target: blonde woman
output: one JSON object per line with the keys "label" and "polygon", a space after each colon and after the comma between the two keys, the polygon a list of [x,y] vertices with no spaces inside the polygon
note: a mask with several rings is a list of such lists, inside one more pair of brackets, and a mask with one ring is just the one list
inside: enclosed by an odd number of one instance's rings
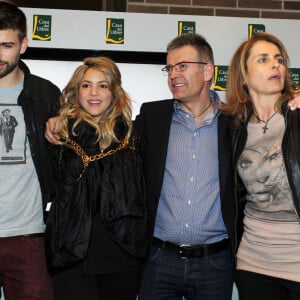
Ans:
{"label": "blonde woman", "polygon": [[60,184],[57,187],[55,200],[50,211],[46,231],[46,247],[49,269],[53,273],[55,295],[56,299],[90,299],[116,299],[136,300],[139,285],[141,266],[147,250],[146,212],[145,207],[141,152],[141,139],[132,133],[131,110],[131,101],[121,85],[121,74],[116,64],[106,57],[91,57],[85,59],[83,64],[77,68],[62,94],[60,111],[56,125],[56,132],[61,137],[60,144],[56,148],[58,167],[57,177]]}

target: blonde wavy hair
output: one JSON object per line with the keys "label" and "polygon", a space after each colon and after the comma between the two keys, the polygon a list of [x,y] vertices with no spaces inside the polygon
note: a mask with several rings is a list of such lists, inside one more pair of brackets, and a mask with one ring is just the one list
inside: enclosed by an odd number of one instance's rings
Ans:
{"label": "blonde wavy hair", "polygon": [[[96,129],[97,141],[99,144],[100,150],[104,150],[110,146],[114,142],[120,142],[114,133],[114,129],[117,118],[121,117],[128,126],[128,131],[125,138],[129,138],[132,131],[132,111],[131,100],[126,92],[122,87],[121,78],[121,74],[116,64],[110,59],[106,57],[88,57],[84,59],[83,64],[76,69],[66,87],[64,88],[60,99],[61,105],[55,131],[57,133],[64,138],[62,144],[69,138],[68,123],[68,119],[75,118],[76,120],[72,128],[72,134],[75,134],[74,130],[81,121],[85,121],[91,126]],[[102,72],[108,82],[109,89],[112,94],[112,102],[110,107],[102,114],[100,119],[98,122],[81,107],[79,100],[79,89],[81,80],[88,69],[93,69]]]}
{"label": "blonde wavy hair", "polygon": [[287,71],[284,80],[284,86],[281,95],[275,104],[277,112],[281,112],[281,104],[293,98],[293,90],[296,86],[296,85],[291,78],[288,71],[289,57],[285,46],[277,37],[269,33],[258,33],[248,40],[242,43],[235,52],[231,61],[227,80],[226,103],[223,105],[222,110],[224,114],[234,116],[234,125],[239,127],[242,123],[246,122],[253,110],[252,105],[251,98],[245,81],[247,73],[247,63],[252,47],[259,41],[265,41],[273,44],[278,47],[284,61],[283,65],[285,66]]}

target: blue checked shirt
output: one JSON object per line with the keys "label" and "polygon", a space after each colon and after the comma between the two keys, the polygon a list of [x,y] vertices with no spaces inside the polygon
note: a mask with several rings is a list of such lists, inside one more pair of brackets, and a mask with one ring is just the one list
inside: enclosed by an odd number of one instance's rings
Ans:
{"label": "blue checked shirt", "polygon": [[214,243],[228,237],[221,213],[221,207],[219,185],[219,175],[218,152],[217,130],[218,116],[219,115],[218,104],[219,99],[216,93],[211,90],[210,97],[215,108],[207,114],[201,124],[196,126],[191,115],[181,109],[177,101],[174,102],[174,111],[171,124],[167,156],[162,191],[160,196],[155,225],[154,236],[162,240],[171,242],[180,245],[190,245]]}

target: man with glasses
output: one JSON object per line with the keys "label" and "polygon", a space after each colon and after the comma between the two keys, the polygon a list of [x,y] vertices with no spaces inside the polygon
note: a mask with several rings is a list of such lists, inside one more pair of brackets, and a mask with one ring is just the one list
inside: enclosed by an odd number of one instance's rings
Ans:
{"label": "man with glasses", "polygon": [[236,216],[232,193],[231,174],[226,126],[222,126],[218,121],[220,102],[216,93],[210,90],[214,72],[214,62],[212,48],[202,36],[195,34],[178,36],[167,45],[167,64],[162,70],[168,77],[168,84],[174,99],[144,103],[136,120],[135,124],[145,138],[145,176],[150,216],[150,227],[153,233],[153,241],[143,274],[139,300],[182,299],[183,295],[187,300],[194,299],[231,299],[233,284],[233,257],[231,249],[235,247],[236,235],[234,231]]}

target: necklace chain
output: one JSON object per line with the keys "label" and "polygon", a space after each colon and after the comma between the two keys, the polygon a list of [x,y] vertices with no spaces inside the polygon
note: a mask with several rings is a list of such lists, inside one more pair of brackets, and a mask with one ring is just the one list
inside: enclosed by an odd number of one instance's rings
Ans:
{"label": "necklace chain", "polygon": [[261,128],[263,129],[263,133],[264,135],[269,128],[268,125],[269,121],[273,118],[276,113],[276,109],[273,114],[265,121],[259,118],[255,111],[253,111],[253,113],[255,117],[258,121],[263,122],[265,125]]}
{"label": "necklace chain", "polygon": [[[211,105],[211,101],[209,101],[208,105],[197,115],[196,116],[192,116],[192,118],[197,118],[201,116],[203,114],[209,109]],[[189,111],[191,111],[190,109],[185,103],[181,102],[182,105],[186,107]]]}

